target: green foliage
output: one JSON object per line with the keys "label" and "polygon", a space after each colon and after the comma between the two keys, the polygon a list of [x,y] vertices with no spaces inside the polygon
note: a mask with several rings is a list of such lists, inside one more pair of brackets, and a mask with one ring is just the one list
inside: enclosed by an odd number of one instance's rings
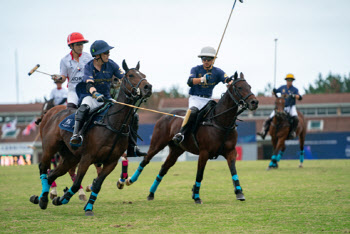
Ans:
{"label": "green foliage", "polygon": [[320,73],[318,78],[313,85],[310,84],[308,88],[304,90],[306,94],[310,94],[331,93],[346,93],[350,92],[350,73],[348,77],[344,76],[343,78],[339,75],[334,75],[331,73],[325,78],[323,78],[321,73]]}
{"label": "green foliage", "polygon": [[272,92],[273,88],[272,83],[269,82],[264,89],[264,91],[258,91],[257,97],[258,96],[270,96]]}
{"label": "green foliage", "polygon": [[[297,160],[281,160],[279,170],[265,171],[269,161],[237,161],[237,170],[246,199],[246,202],[236,201],[231,177],[226,161],[208,161],[200,192],[203,205],[196,205],[191,198],[191,189],[195,181],[197,162],[178,162],[164,177],[156,192],[154,201],[146,201],[150,188],[160,169],[162,162],[151,162],[144,170],[138,181],[131,186],[119,191],[115,185],[121,171],[120,164],[105,180],[94,206],[95,217],[85,217],[83,209],[85,202],[80,201],[76,194],[67,205],[56,207],[50,202],[46,210],[41,210],[38,206],[29,202],[29,197],[34,194],[39,195],[41,187],[37,165],[4,167],[0,167],[0,233],[19,233],[25,232],[36,233],[114,233],[119,232],[146,233],[254,233],[258,232],[273,233],[298,233],[335,232],[348,233],[350,229],[350,191],[349,174],[350,160],[305,160],[303,169],[299,169]],[[67,186],[71,187],[70,175],[66,175],[57,179],[59,197],[63,194],[62,190]],[[83,181],[84,188],[90,183],[96,175],[95,167],[91,166]],[[139,163],[134,162],[129,164],[129,176],[135,171]]]}

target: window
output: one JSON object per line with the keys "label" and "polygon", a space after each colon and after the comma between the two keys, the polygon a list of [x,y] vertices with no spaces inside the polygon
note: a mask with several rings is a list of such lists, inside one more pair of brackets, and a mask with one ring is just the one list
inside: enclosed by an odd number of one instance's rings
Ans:
{"label": "window", "polygon": [[336,115],[337,113],[337,108],[335,107],[331,108],[328,108],[328,114],[331,115]]}
{"label": "window", "polygon": [[341,114],[350,114],[350,107],[342,107],[341,110]]}
{"label": "window", "polygon": [[317,108],[317,114],[320,115],[325,115],[327,111],[327,109],[325,108]]}
{"label": "window", "polygon": [[315,115],[316,113],[316,108],[310,108],[306,109],[306,115]]}
{"label": "window", "polygon": [[262,116],[262,111],[261,110],[257,110],[253,112],[253,116]]}
{"label": "window", "polygon": [[323,130],[323,120],[309,120],[308,122],[307,129],[311,131],[314,130]]}

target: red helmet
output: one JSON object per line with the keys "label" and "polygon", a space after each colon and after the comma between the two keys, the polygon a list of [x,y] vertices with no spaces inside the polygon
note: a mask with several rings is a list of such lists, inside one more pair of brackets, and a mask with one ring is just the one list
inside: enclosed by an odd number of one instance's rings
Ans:
{"label": "red helmet", "polygon": [[69,34],[67,40],[68,45],[70,45],[74,43],[82,42],[84,43],[88,43],[88,40],[84,39],[83,35],[82,34],[77,32],[72,32],[74,33]]}

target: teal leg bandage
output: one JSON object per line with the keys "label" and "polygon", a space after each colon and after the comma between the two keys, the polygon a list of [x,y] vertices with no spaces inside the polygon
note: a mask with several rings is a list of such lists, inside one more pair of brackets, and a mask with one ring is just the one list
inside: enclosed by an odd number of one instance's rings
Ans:
{"label": "teal leg bandage", "polygon": [[66,204],[68,203],[70,199],[74,194],[71,189],[71,187],[64,195],[62,198],[63,198],[61,202],[62,204]]}
{"label": "teal leg bandage", "polygon": [[159,175],[158,175],[155,180],[150,189],[151,194],[152,193],[155,193],[157,189],[157,188],[161,181],[163,177]]}
{"label": "teal leg bandage", "polygon": [[40,175],[40,177],[42,185],[42,192],[40,196],[39,197],[39,201],[40,199],[43,195],[44,193],[48,193],[50,188],[50,184],[49,186],[48,181],[47,177],[48,178],[47,174],[44,174]]}
{"label": "teal leg bandage", "polygon": [[92,191],[88,202],[85,206],[84,209],[86,211],[92,211],[93,209],[93,205],[97,198],[97,195],[99,195],[93,192]]}
{"label": "teal leg bandage", "polygon": [[276,159],[278,163],[280,161],[281,157],[282,157],[284,152],[280,151],[279,152]]}
{"label": "teal leg bandage", "polygon": [[300,163],[303,163],[304,159],[304,150],[301,150],[300,153]]}
{"label": "teal leg bandage", "polygon": [[193,199],[198,199],[199,197],[199,192],[201,184],[200,182],[195,182],[195,185],[193,191]]}
{"label": "teal leg bandage", "polygon": [[144,168],[144,166],[143,168],[140,164],[137,169],[133,175],[130,180],[131,180],[132,183],[137,181],[138,178]]}
{"label": "teal leg bandage", "polygon": [[276,165],[277,161],[277,159],[276,155],[274,155],[271,157],[271,161],[269,165],[271,167],[277,167],[277,163]]}
{"label": "teal leg bandage", "polygon": [[232,177],[233,183],[234,185],[236,190],[241,190],[242,192],[242,189],[239,182],[238,175],[233,175]]}

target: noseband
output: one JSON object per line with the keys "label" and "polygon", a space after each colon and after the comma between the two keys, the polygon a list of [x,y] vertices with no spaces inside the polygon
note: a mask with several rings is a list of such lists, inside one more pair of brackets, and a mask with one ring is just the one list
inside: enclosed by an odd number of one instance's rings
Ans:
{"label": "noseband", "polygon": [[[134,100],[134,99],[138,99],[141,94],[140,88],[139,87],[141,83],[141,82],[146,80],[146,78],[141,78],[136,86],[133,85],[125,74],[123,78],[122,87],[121,89],[126,96],[128,98]],[[124,83],[126,82],[131,86],[131,90],[127,89]],[[135,69],[131,69],[128,71],[133,70],[137,70]],[[125,92],[126,90],[127,92],[127,93]],[[135,93],[137,94],[134,94]]]}

